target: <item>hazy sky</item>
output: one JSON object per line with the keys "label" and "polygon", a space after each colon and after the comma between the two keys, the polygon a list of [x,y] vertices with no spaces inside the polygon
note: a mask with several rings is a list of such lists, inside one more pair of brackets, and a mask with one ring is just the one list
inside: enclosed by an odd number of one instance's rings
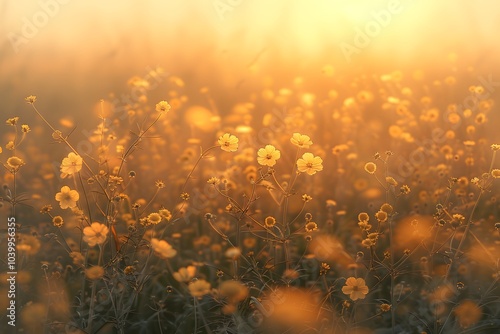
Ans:
{"label": "hazy sky", "polygon": [[252,71],[288,79],[298,73],[320,71],[323,65],[330,64],[339,70],[381,68],[391,70],[406,67],[437,68],[446,63],[449,52],[458,53],[462,66],[481,66],[495,70],[494,59],[499,59],[497,35],[500,27],[500,6],[496,0],[422,0],[418,1],[338,0],[210,0],[138,1],[58,0],[22,1],[5,0],[0,2],[0,33],[3,37],[0,52],[0,87],[5,107],[12,107],[19,103],[12,101],[29,94],[45,95],[46,100],[57,101],[66,108],[68,102],[77,99],[79,106],[93,103],[110,92],[119,90],[127,79],[134,75],[143,75],[148,67],[161,66],[171,73],[176,74],[199,86],[233,87]]}

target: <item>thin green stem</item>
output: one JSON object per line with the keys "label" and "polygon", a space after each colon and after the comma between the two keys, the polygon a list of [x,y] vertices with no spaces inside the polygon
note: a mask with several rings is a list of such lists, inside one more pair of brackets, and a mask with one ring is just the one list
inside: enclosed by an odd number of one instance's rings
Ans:
{"label": "thin green stem", "polygon": [[464,232],[462,236],[459,244],[457,248],[454,253],[449,266],[448,265],[447,271],[444,278],[444,281],[447,281],[453,265],[457,259],[460,253],[464,243],[466,239],[470,229],[473,223],[472,221],[475,211],[476,210],[480,200],[484,191],[482,188],[471,212],[470,217],[467,224]]}
{"label": "thin green stem", "polygon": [[193,167],[187,176],[185,181],[181,189],[181,193],[183,193],[190,179],[196,168],[200,162],[207,154],[210,151],[219,146],[213,146],[202,152],[198,158]]}
{"label": "thin green stem", "polygon": [[[94,310],[96,295],[97,283],[95,279],[92,283],[92,288],[90,304],[89,309],[89,313],[87,329],[86,330],[90,333],[92,333],[92,329],[94,314]],[[99,245],[99,249],[98,266],[101,266],[102,262],[102,250],[101,245]]]}

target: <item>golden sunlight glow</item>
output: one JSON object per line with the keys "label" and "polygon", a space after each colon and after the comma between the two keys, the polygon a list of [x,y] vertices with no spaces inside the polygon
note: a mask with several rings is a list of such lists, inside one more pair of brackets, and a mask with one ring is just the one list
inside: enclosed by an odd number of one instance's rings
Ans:
{"label": "golden sunlight glow", "polygon": [[35,1],[0,1],[0,102],[0,232],[0,328],[14,327],[18,333],[330,333],[499,333],[500,261],[500,78],[498,33],[500,29],[498,0],[119,0],[39,0]]}

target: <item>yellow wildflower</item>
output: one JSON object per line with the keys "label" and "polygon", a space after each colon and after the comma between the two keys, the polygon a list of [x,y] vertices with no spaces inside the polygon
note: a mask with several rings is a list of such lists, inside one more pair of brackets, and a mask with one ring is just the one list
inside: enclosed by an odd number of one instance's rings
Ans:
{"label": "yellow wildflower", "polygon": [[160,102],[156,104],[156,111],[161,113],[165,113],[169,111],[171,108],[171,107],[167,101],[160,101]]}
{"label": "yellow wildflower", "polygon": [[260,148],[257,153],[258,155],[257,160],[260,165],[269,166],[271,167],[275,165],[277,160],[279,159],[281,155],[279,150],[278,150],[272,145],[266,145],[265,148]]}
{"label": "yellow wildflower", "polygon": [[79,193],[75,190],[71,190],[68,186],[64,186],[60,189],[62,190],[56,194],[55,197],[56,200],[59,201],[59,204],[62,209],[72,208],[76,206],[76,203],[79,199]]}
{"label": "yellow wildflower", "polygon": [[101,245],[102,244],[106,241],[108,232],[109,230],[107,226],[103,224],[97,222],[93,222],[90,226],[85,227],[83,231],[83,240],[88,243],[91,247],[96,245],[97,244]]}
{"label": "yellow wildflower", "polygon": [[364,299],[366,295],[369,291],[368,287],[366,285],[365,280],[361,278],[349,277],[346,281],[346,285],[342,288],[342,292],[347,295],[354,301],[358,299]]}
{"label": "yellow wildflower", "polygon": [[83,159],[78,155],[73,152],[70,152],[67,157],[62,160],[62,163],[60,167],[61,173],[65,174],[70,175],[74,174],[78,172],[82,169]]}
{"label": "yellow wildflower", "polygon": [[179,282],[189,282],[195,275],[196,271],[196,267],[194,266],[190,266],[186,267],[183,267],[178,270],[178,272],[173,273],[173,278]]}
{"label": "yellow wildflower", "polygon": [[223,134],[225,135],[220,136],[218,140],[218,144],[220,145],[221,149],[227,152],[234,152],[238,149],[238,145],[239,139],[235,136],[228,133]]}
{"label": "yellow wildflower", "polygon": [[304,172],[308,174],[308,175],[312,175],[319,171],[323,170],[323,166],[322,164],[323,160],[318,156],[315,156],[311,153],[304,153],[301,158],[297,160],[297,167],[299,172]]}
{"label": "yellow wildflower", "polygon": [[172,247],[169,243],[164,240],[161,240],[154,238],[151,241],[152,248],[159,257],[165,259],[174,257],[177,253],[178,252],[174,249]]}
{"label": "yellow wildflower", "polygon": [[310,138],[309,136],[300,134],[301,133],[293,133],[293,135],[291,139],[290,140],[292,144],[298,147],[303,148],[309,148],[313,143]]}
{"label": "yellow wildflower", "polygon": [[201,279],[200,280],[196,280],[196,281],[189,284],[188,288],[191,295],[192,296],[196,298],[200,298],[207,294],[211,292],[211,287],[210,283],[205,280]]}

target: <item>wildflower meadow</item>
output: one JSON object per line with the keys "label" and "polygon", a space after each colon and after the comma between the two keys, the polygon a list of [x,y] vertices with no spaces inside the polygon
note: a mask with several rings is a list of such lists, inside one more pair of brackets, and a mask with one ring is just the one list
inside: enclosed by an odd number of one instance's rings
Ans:
{"label": "wildflower meadow", "polygon": [[[329,90],[324,97],[291,89],[264,90],[253,99],[237,104],[227,116],[204,107],[193,110],[191,130],[177,124],[188,97],[182,94],[182,78],[176,78],[178,90],[172,90],[164,101],[150,102],[146,96],[128,109],[126,119],[115,113],[95,119],[91,152],[80,152],[72,141],[71,130],[47,121],[42,96],[27,96],[24,105],[34,116],[25,120],[13,115],[4,122],[2,211],[16,218],[15,231],[18,322],[25,332],[64,333],[491,333],[499,329],[499,268],[498,163],[495,158],[500,145],[483,136],[496,101],[482,98],[485,87],[471,85],[466,91],[476,103],[473,109],[461,109],[458,104],[420,90],[399,71],[382,76],[385,88],[360,87],[351,91]],[[367,119],[372,108],[383,111],[389,121],[381,123]],[[375,152],[367,142],[381,136],[391,138]],[[446,76],[441,89],[455,89],[455,78]],[[37,147],[38,136],[47,137],[50,144]],[[259,117],[255,109],[269,109]],[[2,282],[10,275],[5,267]]]}
{"label": "wildflower meadow", "polygon": [[[172,1],[155,11],[147,4],[128,4],[134,15],[123,15],[113,6],[86,18],[86,2],[47,0],[12,24],[6,45],[15,47],[9,65],[0,67],[15,88],[3,87],[9,99],[0,111],[0,333],[89,334],[133,333],[224,334],[491,334],[500,332],[500,146],[499,126],[500,76],[493,60],[494,44],[476,50],[488,40],[482,34],[466,40],[446,25],[446,38],[433,40],[430,32],[417,51],[406,49],[422,31],[400,28],[417,17],[430,26],[435,17],[424,17],[425,1],[386,1],[364,13],[362,5],[338,1],[312,16],[313,6],[292,0],[274,12],[277,2],[239,1],[208,1],[207,9],[185,17],[189,24],[181,25],[181,2]],[[58,25],[80,15],[86,19],[88,41],[71,37],[74,32]],[[488,30],[487,18],[461,21],[460,25]],[[39,57],[40,64],[12,75],[9,69]],[[251,13],[252,30],[232,29],[245,20],[244,12]],[[59,40],[79,50],[60,54]],[[382,44],[401,33],[404,43]],[[316,34],[311,28],[315,20],[326,24]],[[488,11],[481,7],[469,8],[466,15]],[[56,51],[46,59],[42,51],[53,47]],[[57,32],[52,45],[43,41]],[[90,54],[84,61],[77,57],[81,52]],[[230,44],[215,42],[215,34]],[[481,60],[472,61],[475,49]],[[92,81],[81,75],[91,71]],[[395,58],[396,50],[407,57]]]}

